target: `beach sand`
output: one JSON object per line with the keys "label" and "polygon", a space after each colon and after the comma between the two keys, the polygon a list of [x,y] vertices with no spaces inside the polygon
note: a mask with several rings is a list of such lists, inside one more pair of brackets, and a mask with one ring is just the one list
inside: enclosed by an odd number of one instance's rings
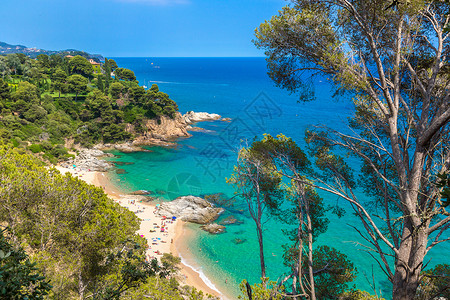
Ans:
{"label": "beach sand", "polygon": [[[201,278],[200,273],[195,270],[191,265],[187,265],[185,259],[189,259],[192,255],[185,241],[189,233],[183,221],[177,220],[173,222],[164,220],[155,214],[156,205],[159,202],[145,203],[139,202],[134,195],[125,195],[107,178],[106,174],[101,172],[81,171],[75,168],[65,168],[59,166],[55,167],[63,174],[69,172],[72,176],[77,177],[90,184],[103,188],[106,194],[113,200],[136,214],[142,221],[138,233],[146,239],[150,247],[147,251],[147,257],[161,258],[163,253],[172,253],[173,255],[182,257],[183,259],[180,272],[185,281],[185,284],[192,286],[199,290],[225,300],[231,299],[223,294],[213,286],[211,282],[208,284]],[[165,228],[163,233],[160,227],[164,224]]]}

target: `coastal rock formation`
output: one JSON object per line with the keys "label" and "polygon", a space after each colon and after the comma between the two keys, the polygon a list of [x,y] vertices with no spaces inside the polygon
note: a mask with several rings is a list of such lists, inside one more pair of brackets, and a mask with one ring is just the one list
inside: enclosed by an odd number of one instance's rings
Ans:
{"label": "coastal rock formation", "polygon": [[[176,113],[175,117],[173,119],[165,116],[160,117],[156,119],[147,120],[145,124],[146,132],[136,137],[132,144],[133,146],[144,145],[171,145],[170,141],[180,137],[190,137],[191,135],[186,131],[187,124],[184,119],[180,113]],[[128,125],[127,131],[133,133],[134,129],[132,125]]]}
{"label": "coastal rock formation", "polygon": [[95,149],[82,149],[79,153],[75,158],[61,164],[62,167],[71,168],[75,166],[83,171],[94,171],[103,172],[113,167],[109,162],[99,159],[99,157],[110,156],[110,154],[105,154],[103,151]]}
{"label": "coastal rock formation", "polygon": [[176,199],[170,202],[166,202],[161,204],[158,214],[161,216],[174,216],[184,221],[201,224],[206,224],[211,222],[217,219],[218,217],[224,210],[223,208],[217,208],[207,201],[199,197],[191,196],[184,196]]}
{"label": "coastal rock formation", "polygon": [[217,120],[221,119],[221,116],[217,114],[212,114],[204,112],[196,112],[190,111],[183,115],[183,117],[184,121],[188,124],[197,123],[195,122],[210,121]]}
{"label": "coastal rock formation", "polygon": [[215,223],[211,223],[209,224],[200,226],[201,229],[208,232],[212,234],[217,234],[225,232],[225,226],[220,225]]}

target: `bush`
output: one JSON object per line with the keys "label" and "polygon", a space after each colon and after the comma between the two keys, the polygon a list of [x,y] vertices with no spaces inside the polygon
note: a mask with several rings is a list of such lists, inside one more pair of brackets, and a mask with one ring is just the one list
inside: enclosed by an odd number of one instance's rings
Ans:
{"label": "bush", "polygon": [[40,144],[33,144],[28,147],[28,148],[31,152],[35,153],[39,153],[44,151],[44,150]]}

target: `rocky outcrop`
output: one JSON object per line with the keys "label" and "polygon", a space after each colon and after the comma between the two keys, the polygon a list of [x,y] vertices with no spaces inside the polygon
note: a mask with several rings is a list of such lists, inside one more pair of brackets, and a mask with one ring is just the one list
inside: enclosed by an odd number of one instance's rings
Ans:
{"label": "rocky outcrop", "polygon": [[216,220],[219,216],[224,210],[223,208],[217,208],[203,198],[192,196],[184,196],[176,199],[170,202],[166,202],[161,204],[158,214],[161,216],[165,216],[169,217],[174,216],[184,221],[189,222],[201,224],[206,224]]}
{"label": "rocky outcrop", "polygon": [[183,117],[184,121],[188,124],[197,123],[195,122],[210,121],[217,120],[221,119],[221,116],[217,114],[212,114],[204,112],[196,112],[190,111],[183,115]]}
{"label": "rocky outcrop", "polygon": [[212,234],[217,234],[226,232],[225,231],[225,226],[220,225],[215,223],[211,223],[209,224],[200,226],[201,229],[208,232]]}
{"label": "rocky outcrop", "polygon": [[139,151],[146,151],[140,146],[155,145],[169,147],[177,145],[173,142],[178,138],[185,137],[189,137],[192,135],[187,131],[200,131],[209,133],[212,132],[198,127],[192,127],[188,124],[205,121],[220,120],[221,116],[217,114],[211,114],[203,112],[196,113],[191,111],[182,116],[178,111],[173,119],[164,115],[155,119],[147,119],[144,124],[145,132],[141,133],[136,132],[134,125],[130,124],[126,124],[126,131],[135,136],[133,141],[117,144],[100,144],[95,146],[94,149],[107,150],[118,150],[125,153]]}
{"label": "rocky outcrop", "polygon": [[[157,119],[148,119],[145,124],[146,132],[136,137],[132,144],[133,146],[144,145],[155,145],[155,144],[164,146],[173,144],[170,142],[177,138],[184,137],[190,137],[191,135],[187,132],[186,128],[188,124],[184,120],[184,119],[180,113],[176,113],[175,117],[171,118],[164,116],[162,116]],[[127,131],[133,133],[134,129],[132,125],[127,126]]]}
{"label": "rocky outcrop", "polygon": [[107,154],[100,150],[96,149],[82,149],[79,153],[75,158],[65,162],[61,164],[62,167],[71,168],[74,166],[79,169],[83,171],[94,171],[103,172],[113,167],[110,163],[104,160],[99,159],[99,157],[110,156],[112,155]]}

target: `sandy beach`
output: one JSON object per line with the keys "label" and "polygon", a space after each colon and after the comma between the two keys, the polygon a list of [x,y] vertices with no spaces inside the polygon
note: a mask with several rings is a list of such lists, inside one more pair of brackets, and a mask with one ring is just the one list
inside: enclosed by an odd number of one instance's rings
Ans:
{"label": "sandy beach", "polygon": [[[190,256],[188,248],[183,241],[187,233],[183,221],[178,220],[174,221],[167,219],[163,220],[160,216],[156,215],[156,211],[158,202],[146,203],[139,202],[138,197],[131,195],[124,195],[110,182],[105,173],[80,170],[76,168],[66,168],[58,166],[57,169],[64,175],[67,171],[73,176],[83,180],[98,187],[102,187],[111,199],[135,213],[141,220],[141,225],[138,234],[146,238],[149,246],[147,253],[147,258],[155,258],[159,259],[163,253],[171,253],[176,256],[180,256],[184,258]],[[182,263],[180,272],[186,284],[194,287],[204,292],[218,297],[221,299],[231,299],[223,294],[210,283],[208,284],[200,277],[200,273],[195,270],[191,267]]]}

